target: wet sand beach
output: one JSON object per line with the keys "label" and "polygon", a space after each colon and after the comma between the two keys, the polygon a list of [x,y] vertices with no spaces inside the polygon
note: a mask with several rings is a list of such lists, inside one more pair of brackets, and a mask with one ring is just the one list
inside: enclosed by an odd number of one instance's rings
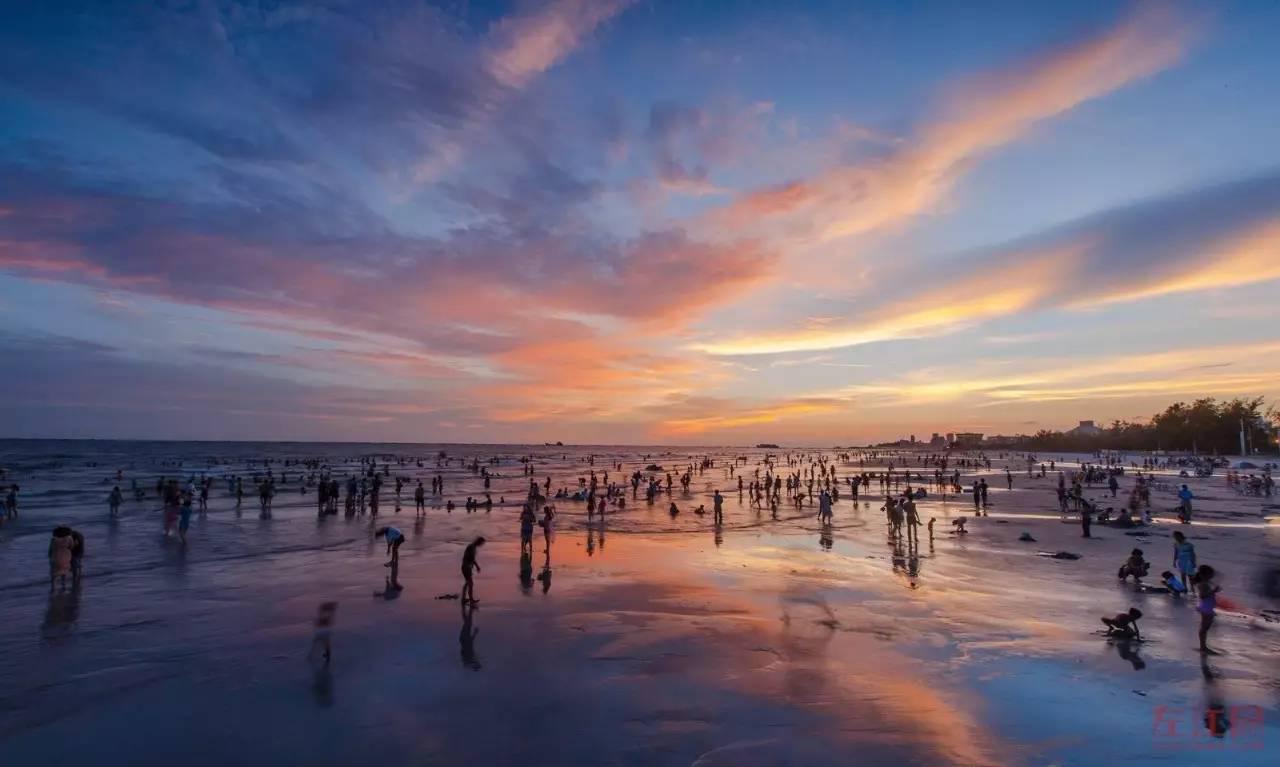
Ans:
{"label": "wet sand beach", "polygon": [[[1095,524],[1091,540],[1057,512],[1056,473],[1030,480],[1014,459],[1014,490],[1005,490],[1004,460],[961,475],[991,482],[989,516],[975,518],[969,495],[920,501],[921,518],[937,520],[932,541],[922,527],[918,546],[891,540],[875,492],[853,504],[844,485],[830,526],[818,524],[816,506],[751,509],[722,468],[739,455],[748,482],[766,450],[687,448],[14,442],[0,460],[21,488],[21,517],[0,530],[0,763],[17,765],[396,764],[750,765],[913,764],[925,765],[1272,764],[1280,750],[1280,626],[1261,611],[1280,607],[1256,592],[1253,579],[1276,555],[1280,532],[1261,499],[1237,496],[1217,477],[1185,480],[1197,495],[1194,524],[1177,525],[1171,491],[1153,493],[1154,525],[1129,531]],[[627,489],[627,509],[588,521],[583,503],[557,499],[556,535],[548,553],[538,530],[529,562],[522,562],[517,516],[529,482],[517,458],[533,455],[535,480],[573,489],[592,468],[618,482],[652,462],[677,472],[706,455],[717,463],[650,505]],[[1222,654],[1205,658],[1197,652],[1194,600],[1138,591],[1115,574],[1132,547],[1143,547],[1155,575],[1168,568],[1174,529],[1186,530],[1202,563],[1216,566],[1224,593],[1250,615],[1221,612],[1209,640]],[[187,547],[162,538],[157,476],[246,474],[243,460],[268,456],[295,481],[282,484],[270,518],[262,519],[248,483],[240,512],[221,479],[214,484],[207,514],[193,518]],[[321,457],[338,478],[372,455],[422,457],[390,470],[409,479],[397,512],[390,482],[378,518],[316,515],[314,488],[298,492],[302,470],[283,459]],[[50,529],[69,523],[87,536],[85,575],[78,587],[49,592],[45,554]],[[462,546],[483,534],[474,610],[439,596],[459,593]],[[307,659],[318,604],[338,602],[330,665]],[[1141,644],[1105,639],[1098,618],[1134,606],[1144,611]],[[467,513],[461,502],[484,493],[480,479],[456,459],[496,457],[491,493],[508,505]],[[403,529],[398,592],[385,592],[386,544],[372,533],[386,523]],[[446,492],[415,520],[413,480],[443,474]],[[117,468],[124,471],[122,514],[109,520],[106,499]],[[1225,737],[1213,738],[1202,719],[1217,704],[1233,721]],[[838,478],[883,469],[883,462],[835,462]],[[725,493],[725,524],[711,524],[711,492]],[[127,493],[134,476],[148,491],[142,502]],[[1076,561],[1039,556],[1060,549],[1081,555]],[[967,517],[968,535],[950,533],[957,517]],[[672,499],[683,511],[674,521],[666,511]],[[437,470],[440,449],[455,460]]]}

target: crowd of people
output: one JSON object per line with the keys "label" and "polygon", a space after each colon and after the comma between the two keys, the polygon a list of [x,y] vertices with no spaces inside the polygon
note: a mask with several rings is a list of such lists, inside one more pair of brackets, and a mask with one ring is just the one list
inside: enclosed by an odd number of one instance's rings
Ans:
{"label": "crowd of people", "polygon": [[[968,495],[976,518],[989,514],[995,482],[1011,493],[1016,485],[1013,467],[1024,461],[1029,479],[1057,473],[1055,495],[1061,515],[1077,514],[1086,539],[1095,523],[1124,528],[1153,524],[1152,495],[1160,465],[1150,459],[1126,464],[1111,455],[1069,466],[1032,456],[996,455],[1004,469],[994,468],[993,456],[949,453],[869,451],[756,456],[700,457],[666,469],[651,461],[627,473],[619,459],[598,467],[592,455],[575,482],[554,489],[550,474],[539,482],[535,458],[366,456],[343,474],[323,458],[246,460],[242,470],[215,477],[173,466],[178,476],[160,476],[153,487],[160,504],[163,537],[187,546],[192,517],[207,514],[212,490],[219,482],[239,514],[247,485],[257,498],[260,518],[271,519],[275,498],[287,493],[315,494],[316,513],[321,518],[344,511],[347,518],[369,515],[374,537],[386,541],[387,569],[382,597],[391,598],[400,592],[400,549],[408,538],[396,524],[373,525],[389,501],[397,514],[407,487],[411,490],[416,518],[427,516],[429,506],[453,512],[456,501],[446,495],[446,477],[461,468],[481,483],[483,496],[467,496],[463,508],[469,513],[507,507],[505,494],[495,502],[490,492],[492,481],[512,479],[501,470],[516,463],[529,485],[516,517],[520,544],[522,586],[531,587],[535,528],[541,528],[545,561],[538,579],[549,590],[558,504],[584,505],[588,529],[597,524],[603,546],[605,517],[627,511],[628,503],[654,506],[663,498],[671,519],[689,511],[698,519],[708,514],[705,503],[681,508],[679,499],[691,497],[692,483],[700,480],[710,491],[711,521],[718,535],[725,522],[725,493],[737,492],[740,509],[769,512],[775,521],[784,506],[800,515],[815,514],[828,548],[837,505],[844,498],[856,503],[869,496],[879,497],[895,559],[913,579],[918,573],[917,547],[923,522],[918,503]],[[1182,531],[1175,531],[1171,566],[1154,589],[1175,597],[1194,595],[1201,616],[1200,649],[1212,653],[1205,643],[1219,602],[1214,568],[1197,563],[1195,548]],[[81,579],[85,536],[68,526],[57,526],[49,542],[50,590]],[[478,552],[486,540],[478,536],[462,551],[460,599],[465,610],[477,606],[474,577],[480,570]],[[1151,569],[1141,549],[1134,549],[1117,574],[1144,587]],[[1109,634],[1138,637],[1136,609],[1103,619]],[[1176,491],[1178,521],[1192,523],[1194,495],[1184,483]],[[126,502],[121,470],[107,498],[108,516],[117,518]],[[4,498],[4,519],[17,519],[19,485],[10,484]],[[129,494],[140,502],[149,491],[133,478]],[[967,535],[964,517],[952,519],[952,535]],[[1123,482],[1129,485],[1119,511],[1102,503],[1119,498]],[[1271,492],[1270,472],[1259,476],[1260,492]],[[932,546],[936,518],[928,519],[927,534]],[[1242,481],[1228,473],[1228,484]]]}

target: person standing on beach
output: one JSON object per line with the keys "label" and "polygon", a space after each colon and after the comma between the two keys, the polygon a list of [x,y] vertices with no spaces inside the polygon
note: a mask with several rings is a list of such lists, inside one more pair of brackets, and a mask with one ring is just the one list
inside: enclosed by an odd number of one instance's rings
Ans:
{"label": "person standing on beach", "polygon": [[1182,484],[1178,493],[1179,503],[1179,515],[1180,519],[1183,524],[1190,524],[1192,513],[1192,501],[1194,496],[1186,484]]}
{"label": "person standing on beach", "polygon": [[536,516],[528,503],[524,503],[519,519],[520,525],[521,547],[522,552],[532,552],[532,541],[533,529],[536,523]]}
{"label": "person standing on beach", "polygon": [[166,538],[170,536],[177,521],[180,499],[177,484],[175,479],[163,484],[163,512],[164,534]]}
{"label": "person standing on beach", "polygon": [[186,545],[186,533],[189,528],[191,518],[193,510],[193,493],[190,489],[182,491],[178,528],[180,540],[182,544]]}
{"label": "person standing on beach", "polygon": [[1087,538],[1091,537],[1090,531],[1092,519],[1092,509],[1087,505],[1081,506],[1080,516],[1082,531],[1082,537]]}
{"label": "person standing on beach", "polygon": [[50,564],[50,593],[54,590],[55,581],[61,579],[61,587],[65,590],[67,583],[67,576],[71,574],[71,570],[73,541],[70,527],[60,526],[53,530],[48,550],[48,556]]}
{"label": "person standing on beach", "polygon": [[918,528],[921,522],[914,500],[908,496],[902,503],[905,514],[905,519],[907,527],[907,536],[909,541],[914,540],[918,542]]}
{"label": "person standing on beach", "polygon": [[109,503],[110,515],[113,517],[118,516],[123,497],[122,492],[117,484],[113,489],[109,496]]}
{"label": "person standing on beach", "polygon": [[18,516],[18,502],[17,495],[20,487],[16,484],[11,484],[4,500],[4,509],[6,519],[16,519]]}
{"label": "person standing on beach", "polygon": [[1207,646],[1207,636],[1216,616],[1217,595],[1221,588],[1212,581],[1216,574],[1212,566],[1204,565],[1199,567],[1193,579],[1198,599],[1197,607],[1201,620],[1198,634],[1199,642],[1199,651],[1204,654],[1218,654]]}
{"label": "person standing on beach", "polygon": [[549,553],[554,533],[554,522],[555,514],[553,510],[550,506],[544,506],[543,512],[544,514],[543,518],[540,522],[544,532],[545,553]]}
{"label": "person standing on beach", "polygon": [[714,493],[713,498],[713,504],[714,524],[718,525],[723,524],[723,504],[724,500],[718,488]]}
{"label": "person standing on beach", "polygon": [[1173,563],[1175,571],[1179,573],[1185,590],[1190,588],[1192,577],[1196,571],[1196,553],[1194,545],[1188,541],[1182,531],[1174,531],[1173,536],[1174,541],[1173,552]]}
{"label": "person standing on beach", "polygon": [[979,486],[981,499],[981,506],[985,509],[988,505],[988,497],[989,485],[984,477],[980,482]]}
{"label": "person standing on beach", "polygon": [[425,490],[421,480],[418,480],[415,492],[415,501],[416,513],[421,514],[425,514]]}
{"label": "person standing on beach", "polygon": [[82,533],[73,528],[70,529],[71,545],[71,571],[73,584],[78,583],[82,575],[83,559],[85,552],[85,539]]}
{"label": "person standing on beach", "polygon": [[476,604],[477,600],[474,597],[473,571],[480,573],[481,569],[476,559],[478,547],[483,546],[486,541],[483,536],[475,538],[472,543],[467,545],[464,551],[461,568],[464,579],[464,585],[461,595],[462,604]]}

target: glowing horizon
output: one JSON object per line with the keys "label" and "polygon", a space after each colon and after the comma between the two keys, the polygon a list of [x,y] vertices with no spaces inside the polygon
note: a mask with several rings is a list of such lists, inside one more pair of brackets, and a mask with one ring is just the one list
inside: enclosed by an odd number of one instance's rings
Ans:
{"label": "glowing horizon", "polygon": [[896,3],[718,6],[613,0],[447,4],[392,0],[113,11],[102,3],[0,11],[0,289],[1,437],[60,437],[627,444],[854,444],[957,431],[1013,434],[1149,416],[1172,402],[1204,396],[1280,396],[1280,148],[1270,39],[1280,8],[1163,3],[1039,8],[1022,4],[979,15],[943,2],[903,11]]}

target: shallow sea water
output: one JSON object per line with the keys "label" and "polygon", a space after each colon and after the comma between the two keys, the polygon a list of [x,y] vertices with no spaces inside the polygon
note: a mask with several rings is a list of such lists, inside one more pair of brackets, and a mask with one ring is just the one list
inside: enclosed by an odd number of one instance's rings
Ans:
{"label": "shallow sea water", "polygon": [[[748,483],[765,451],[721,449],[186,443],[11,442],[0,447],[0,464],[21,487],[21,519],[0,529],[0,764],[578,764],[660,765],[999,764],[1273,764],[1280,751],[1280,635],[1267,619],[1222,615],[1211,637],[1224,654],[1201,663],[1192,605],[1116,584],[1115,569],[1135,544],[1162,570],[1173,526],[1163,520],[1140,538],[1098,526],[1089,542],[1057,517],[1051,478],[1030,480],[1015,472],[1015,490],[1005,491],[1003,469],[983,474],[993,486],[991,516],[973,520],[968,497],[924,501],[921,516],[938,518],[934,540],[910,546],[888,540],[879,501],[840,499],[832,526],[818,525],[812,509],[781,508],[778,517],[743,506],[722,465],[743,455]],[[652,462],[677,471],[704,454],[717,463],[672,497],[685,512],[672,521],[664,495],[651,507],[642,494],[622,512],[588,522],[581,503],[558,501],[557,534],[547,553],[538,534],[528,563],[518,553],[518,504],[529,484],[518,458],[532,454],[538,480],[575,489],[593,466],[616,481]],[[1278,607],[1250,590],[1252,575],[1274,558],[1280,530],[1262,520],[1258,501],[1235,498],[1212,478],[1194,485],[1203,511],[1191,531],[1202,561],[1219,566],[1225,592],[1252,612]],[[445,476],[446,492],[416,521],[410,481],[396,513],[389,482],[379,517],[316,516],[314,488],[299,493],[301,468],[279,465],[287,458],[321,458],[337,476],[358,470],[361,456],[392,457],[392,476]],[[163,538],[155,482],[159,476],[252,474],[244,461],[266,457],[287,474],[269,519],[261,519],[249,483],[239,512],[223,481],[215,482],[208,513],[194,517],[187,547]],[[86,574],[79,588],[49,593],[44,555],[50,528],[69,523],[87,536]],[[474,611],[437,596],[458,592],[460,549],[476,535],[486,535]],[[1145,643],[1125,646],[1094,634],[1097,618],[1132,605],[1143,608]],[[329,668],[306,660],[317,604],[339,602]],[[468,514],[461,503],[484,489],[456,459],[497,457],[491,494],[509,504]],[[397,594],[385,592],[385,548],[372,529],[388,522],[405,530]],[[718,486],[726,491],[726,524],[689,513]],[[108,519],[106,498],[118,468],[127,497],[119,520]],[[1204,727],[1204,712],[1219,703],[1232,728],[1218,739]],[[950,518],[969,516],[969,536],[950,536]],[[1062,548],[1083,554],[1076,562],[1035,555]],[[127,492],[134,477],[148,491],[142,502]],[[836,464],[841,479],[859,470],[858,464]],[[437,470],[439,450],[455,460]],[[1039,542],[1017,542],[1024,529]]]}

